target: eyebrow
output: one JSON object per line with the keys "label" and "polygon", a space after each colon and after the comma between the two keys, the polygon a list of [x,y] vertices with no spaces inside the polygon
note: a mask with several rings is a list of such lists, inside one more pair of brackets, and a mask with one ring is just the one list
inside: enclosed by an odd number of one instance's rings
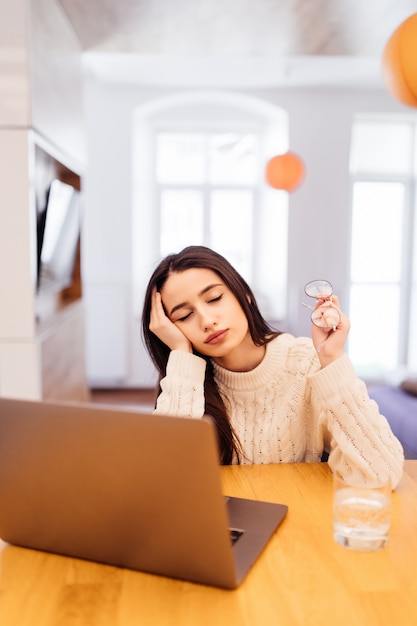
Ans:
{"label": "eyebrow", "polygon": [[[214,284],[210,284],[203,289],[198,293],[198,297],[202,296],[215,287],[222,286],[223,286],[223,283],[212,283]],[[173,307],[170,312],[170,316],[172,316],[174,312],[184,307],[188,306],[188,302],[185,302],[178,304]]]}

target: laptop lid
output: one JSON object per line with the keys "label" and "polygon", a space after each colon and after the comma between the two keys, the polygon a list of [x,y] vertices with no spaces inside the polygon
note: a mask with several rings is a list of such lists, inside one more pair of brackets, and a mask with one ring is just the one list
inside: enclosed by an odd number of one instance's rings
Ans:
{"label": "laptop lid", "polygon": [[[215,427],[208,419],[176,418],[136,412],[132,410],[90,405],[60,404],[0,398],[0,536],[4,541],[22,546],[227,588],[237,587],[286,513],[286,506],[231,498],[226,502],[222,494]],[[243,532],[232,548],[229,526]]]}

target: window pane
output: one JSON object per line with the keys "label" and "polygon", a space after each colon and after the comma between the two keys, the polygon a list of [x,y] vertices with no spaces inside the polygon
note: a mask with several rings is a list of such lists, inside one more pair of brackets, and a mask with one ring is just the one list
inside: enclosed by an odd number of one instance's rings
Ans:
{"label": "window pane", "polygon": [[184,247],[188,245],[201,245],[203,242],[203,202],[202,193],[198,191],[188,190],[166,190],[161,193],[161,225],[160,244],[162,256],[179,251]]}
{"label": "window pane", "polygon": [[408,347],[408,364],[411,370],[415,373],[417,373],[417,325],[415,321],[417,318],[417,287],[414,285],[411,296],[410,311],[410,327]]}
{"label": "window pane", "polygon": [[195,184],[203,182],[205,177],[205,139],[203,135],[199,134],[185,134],[161,133],[157,135],[156,146],[156,178],[159,183],[163,184],[182,183]]}
{"label": "window pane", "polygon": [[394,369],[397,365],[398,353],[399,315],[400,291],[399,286],[352,286],[350,294],[350,313],[351,329],[349,339],[349,355],[356,368],[361,376],[374,375],[381,372]]}
{"label": "window pane", "polygon": [[244,277],[249,283],[252,278],[252,218],[253,194],[249,191],[227,190],[223,191],[214,191],[211,196],[211,220],[210,229],[211,247],[228,259],[232,264]]}
{"label": "window pane", "polygon": [[412,125],[405,122],[363,122],[355,122],[353,126],[350,168],[352,174],[369,173],[410,174],[412,165],[412,151],[413,133]]}
{"label": "window pane", "polygon": [[352,282],[391,282],[400,280],[402,242],[404,185],[400,183],[370,183],[360,182],[354,184],[353,204],[351,275]]}
{"label": "window pane", "polygon": [[209,141],[209,182],[213,184],[254,184],[257,179],[257,137],[253,134],[243,134],[222,133],[211,135]]}
{"label": "window pane", "polygon": [[413,238],[414,246],[412,246],[411,288],[409,325],[408,348],[408,365],[413,372],[417,374],[417,205],[414,211],[414,219]]}

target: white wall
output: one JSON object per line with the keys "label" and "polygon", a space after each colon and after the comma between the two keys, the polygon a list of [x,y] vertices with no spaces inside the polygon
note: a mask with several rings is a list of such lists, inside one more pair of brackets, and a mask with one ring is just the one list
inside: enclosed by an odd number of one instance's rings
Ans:
{"label": "white wall", "polygon": [[28,19],[28,27],[27,42],[29,54],[31,113],[31,126],[57,149],[64,164],[80,173],[84,168],[86,160],[86,149],[84,137],[83,89],[81,46],[61,6],[54,0],[30,0],[31,9]]}
{"label": "white wall", "polygon": [[34,149],[35,133],[39,134],[41,139],[64,164],[79,167],[86,158],[82,140],[82,78],[80,48],[66,19],[54,0],[3,0],[0,9],[0,258],[0,395],[40,398],[41,391],[40,361],[36,339],[35,308],[36,266],[36,217],[34,179]]}
{"label": "white wall", "polygon": [[27,4],[25,0],[2,0],[0,12],[0,122],[1,126],[23,125],[28,124],[30,119],[28,70],[27,35]]}
{"label": "white wall", "polygon": [[290,116],[290,144],[292,149],[302,157],[306,165],[306,177],[303,183],[290,197],[288,274],[289,306],[287,328],[296,334],[310,334],[309,317],[305,308],[299,306],[305,298],[303,286],[309,280],[315,278],[327,278],[332,283],[346,310],[349,304],[350,226],[351,190],[349,170],[350,136],[354,114],[389,112],[405,112],[405,107],[400,106],[382,89],[362,90],[334,88],[301,89],[264,94],[288,109]]}
{"label": "white wall", "polygon": [[[143,350],[139,330],[139,316],[142,302],[134,300],[136,276],[132,274],[133,258],[141,276],[149,277],[156,263],[150,263],[148,225],[152,219],[152,203],[148,205],[149,221],[141,224],[140,231],[132,232],[133,181],[132,176],[132,119],[136,107],[165,95],[182,93],[177,89],[147,89],[132,85],[115,85],[86,75],[86,126],[90,164],[86,181],[87,222],[84,237],[84,285],[87,302],[87,369],[91,385],[149,386],[154,381],[153,370]],[[348,170],[351,125],[354,113],[403,110],[381,89],[313,88],[281,88],[246,92],[288,110],[290,127],[290,147],[304,159],[307,174],[303,185],[290,196],[288,271],[288,318],[282,321],[281,328],[297,334],[309,334],[308,312],[299,305],[304,298],[303,287],[308,280],[322,276],[331,280],[346,307],[348,295],[350,209],[350,184]],[[145,166],[139,177],[148,175]],[[145,142],[147,129],[143,128]]]}

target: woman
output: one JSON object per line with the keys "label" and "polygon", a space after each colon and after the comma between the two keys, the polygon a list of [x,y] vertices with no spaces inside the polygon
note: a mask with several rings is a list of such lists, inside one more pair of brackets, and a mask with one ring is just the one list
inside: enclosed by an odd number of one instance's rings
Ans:
{"label": "woman", "polygon": [[329,454],[328,461],[331,468],[346,477],[358,477],[362,482],[390,480],[394,489],[401,478],[404,458],[402,447],[391,431],[386,419],[380,415],[376,403],[369,399],[365,384],[357,378],[344,349],[350,323],[340,310],[338,297],[332,296],[332,304],[339,309],[340,323],[328,332],[312,324],[312,340],[274,331],[262,317],[250,287],[224,257],[203,246],[191,246],[162,260],[150,279],[145,298],[142,321],[144,341],[159,374],[160,386],[155,413],[200,418],[205,414],[210,415],[216,422],[222,463],[266,463],[319,461],[326,450]]}

